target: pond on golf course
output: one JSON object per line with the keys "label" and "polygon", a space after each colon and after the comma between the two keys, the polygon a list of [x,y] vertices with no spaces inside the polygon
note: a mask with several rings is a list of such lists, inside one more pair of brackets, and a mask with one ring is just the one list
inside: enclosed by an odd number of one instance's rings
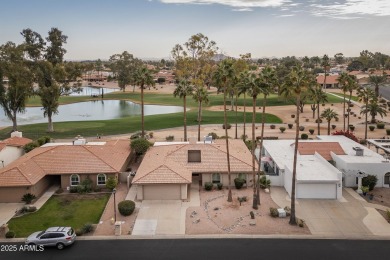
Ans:
{"label": "pond on golf course", "polygon": [[[131,116],[137,116],[141,115],[141,105],[130,101],[118,100],[95,100],[97,101],[92,101],[76,103],[64,105],[60,105],[58,109],[59,113],[53,116],[53,122],[76,121],[106,120],[126,117]],[[18,125],[41,123],[47,122],[47,118],[43,117],[43,111],[41,107],[27,107],[25,114],[17,114],[17,121]],[[145,116],[149,115],[153,115],[174,113],[183,112],[183,107],[177,106],[145,105],[144,108],[144,112]],[[13,122],[6,117],[2,108],[0,110],[0,126],[11,126]]]}

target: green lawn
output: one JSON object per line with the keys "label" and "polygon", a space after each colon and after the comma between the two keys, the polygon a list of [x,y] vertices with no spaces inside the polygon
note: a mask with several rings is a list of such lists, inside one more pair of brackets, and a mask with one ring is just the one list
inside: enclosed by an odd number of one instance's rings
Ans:
{"label": "green lawn", "polygon": [[36,212],[20,217],[11,219],[8,224],[10,229],[16,233],[16,237],[26,237],[36,231],[44,230],[49,227],[56,226],[70,226],[78,230],[88,223],[94,224],[98,223],[102,214],[109,197],[108,193],[100,196],[92,195],[84,195],[80,198],[75,199],[69,196],[76,196],[78,195],[62,196],[54,196],[48,200],[42,208]]}
{"label": "green lawn", "polygon": [[[341,93],[331,93],[338,96],[342,98],[338,100],[341,100],[341,102],[336,102],[339,103],[343,102],[343,94]],[[352,95],[351,100],[356,101],[358,101],[358,97],[357,96],[353,96]],[[349,95],[350,94],[346,93],[346,101],[348,101],[349,97]],[[335,101],[334,103],[336,103]],[[329,98],[329,95],[328,96]]]}
{"label": "green lawn", "polygon": [[[96,136],[97,134],[106,135],[110,135],[125,134],[135,132],[141,129],[141,116],[134,116],[117,119],[94,121],[86,121],[60,122],[54,123],[54,133],[49,134],[50,137],[55,138],[72,138],[78,135],[89,137]],[[149,131],[154,130],[177,127],[183,126],[183,113],[175,113],[173,114],[155,115],[145,116],[145,129]],[[45,134],[47,126],[47,123],[42,123],[40,124],[36,124],[19,126],[18,130],[23,132],[23,136],[32,139],[36,139]],[[202,125],[211,124],[223,124],[223,111],[202,111]],[[187,125],[197,125],[197,115],[196,108],[187,112]],[[266,114],[266,123],[282,123],[281,119],[274,115],[270,114]],[[12,127],[7,127],[7,128],[0,130],[0,140],[8,137]],[[232,125],[235,121],[235,112],[231,111],[228,111],[228,120]],[[243,112],[238,112],[238,123],[243,123]],[[250,122],[252,114],[248,112],[246,114],[247,122]],[[256,122],[260,122],[261,118],[261,114],[257,113],[256,118]]]}

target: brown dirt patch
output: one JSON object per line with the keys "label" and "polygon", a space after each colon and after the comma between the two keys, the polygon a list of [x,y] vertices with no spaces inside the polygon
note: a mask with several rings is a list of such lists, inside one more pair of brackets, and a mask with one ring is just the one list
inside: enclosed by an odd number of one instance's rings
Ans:
{"label": "brown dirt patch", "polygon": [[[270,195],[262,191],[260,196],[261,200],[261,204],[258,210],[252,210],[253,189],[249,188],[245,188],[241,190],[232,189],[233,202],[227,202],[228,189],[210,191],[200,190],[201,207],[188,207],[186,214],[186,234],[260,234],[264,235],[269,234],[311,234],[307,227],[302,228],[297,226],[292,226],[288,224],[289,218],[272,218],[269,213],[269,207],[277,207],[276,203],[271,199]],[[237,199],[238,196],[247,196],[247,201],[240,205]],[[254,221],[250,216],[250,211],[254,211],[255,217]],[[252,222],[256,224],[253,226],[249,224]]]}
{"label": "brown dirt patch", "polygon": [[377,187],[373,189],[375,190],[369,192],[369,194],[373,194],[374,195],[372,200],[368,199],[371,197],[369,195],[363,196],[362,197],[368,202],[381,205],[384,206],[390,207],[390,190],[389,188]]}

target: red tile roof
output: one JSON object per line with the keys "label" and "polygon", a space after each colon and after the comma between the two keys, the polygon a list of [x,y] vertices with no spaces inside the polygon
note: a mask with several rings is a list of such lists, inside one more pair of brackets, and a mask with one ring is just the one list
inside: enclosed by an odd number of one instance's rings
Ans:
{"label": "red tile roof", "polygon": [[[327,75],[326,80],[326,84],[338,84],[338,81],[339,75]],[[317,77],[317,83],[319,84],[323,84],[324,82],[324,75],[320,75],[318,76]]]}
{"label": "red tile roof", "polygon": [[31,142],[32,142],[32,140],[28,138],[21,137],[17,137],[15,136],[4,140],[1,142],[0,143],[3,143],[7,145],[12,146],[21,147]]}
{"label": "red tile roof", "polygon": [[[227,160],[225,140],[217,140],[217,142],[210,144],[177,144],[152,147],[146,154],[132,182],[136,184],[165,183],[191,183],[192,173],[211,173],[215,172],[222,173],[227,173]],[[252,171],[252,155],[245,145],[242,140],[229,140],[231,172],[239,173]],[[188,162],[188,150],[200,150],[201,154],[201,162]]]}
{"label": "red tile roof", "polygon": [[329,161],[332,160],[331,153],[332,152],[338,155],[344,155],[346,154],[338,142],[299,142],[298,145],[298,150],[300,155],[314,155],[315,153],[316,152]]}
{"label": "red tile roof", "polygon": [[116,173],[121,171],[126,165],[125,164],[130,154],[129,140],[116,140],[114,141],[109,141],[104,145],[66,145],[42,147],[37,148],[26,154],[17,160],[0,170],[0,186],[28,186],[33,185],[47,175],[74,174],[103,173]]}

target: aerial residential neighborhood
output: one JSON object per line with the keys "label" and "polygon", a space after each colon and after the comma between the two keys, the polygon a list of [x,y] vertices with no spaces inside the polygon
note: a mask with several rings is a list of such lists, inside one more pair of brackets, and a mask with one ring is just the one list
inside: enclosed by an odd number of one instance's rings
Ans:
{"label": "aerial residential neighborhood", "polygon": [[50,258],[99,259],[132,257],[136,259],[217,258],[231,259],[286,258],[335,258],[352,259],[383,257],[390,238],[390,61],[386,23],[389,15],[390,5],[382,0],[344,0],[332,3],[325,1],[169,1],[161,0],[113,1],[89,0],[72,3],[65,1],[4,1],[0,13],[4,20],[0,41],[0,256],[8,259],[32,257]]}

